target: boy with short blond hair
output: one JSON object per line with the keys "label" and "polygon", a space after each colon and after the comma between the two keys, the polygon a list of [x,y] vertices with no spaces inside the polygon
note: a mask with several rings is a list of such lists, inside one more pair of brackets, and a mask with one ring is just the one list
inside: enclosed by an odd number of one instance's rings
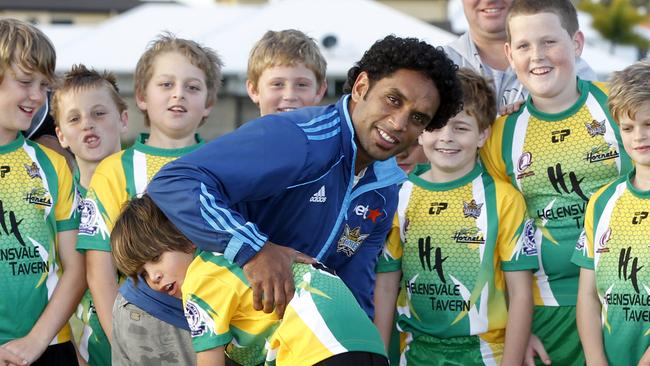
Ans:
{"label": "boy with short blond hair", "polygon": [[258,365],[266,361],[268,365],[388,365],[378,332],[340,278],[320,264],[297,264],[292,267],[297,289],[282,319],[277,312],[268,314],[253,309],[252,290],[240,266],[226,260],[221,254],[198,250],[166,217],[149,196],[145,195],[128,202],[116,223],[111,238],[114,259],[121,272],[135,280],[142,278],[154,289],[182,299],[199,365],[223,365],[225,361],[224,352],[232,360],[243,366]]}
{"label": "boy with short blond hair", "polygon": [[570,260],[583,227],[585,207],[590,196],[601,187],[631,169],[631,161],[622,146],[619,130],[607,107],[607,90],[602,83],[585,81],[576,77],[575,59],[582,53],[585,38],[578,28],[576,10],[568,0],[515,0],[508,16],[508,42],[505,46],[507,57],[518,78],[531,94],[518,112],[500,118],[495,122],[492,133],[481,153],[485,165],[494,176],[512,183],[525,197],[529,213],[544,234],[539,247],[540,255],[539,271],[535,273],[533,291],[535,302],[533,333],[540,338],[554,364],[578,365],[584,362],[575,322],[575,310],[579,270]]}
{"label": "boy with short blond hair", "polygon": [[[84,199],[92,176],[98,165],[104,158],[121,150],[121,140],[120,135],[126,131],[128,122],[127,105],[120,95],[115,75],[106,71],[100,72],[76,64],[64,76],[61,84],[54,93],[51,102],[51,113],[56,124],[55,131],[62,147],[67,148],[74,154],[75,163],[74,176],[79,202],[77,209],[80,219],[79,232],[89,234],[89,220],[93,215],[92,204]],[[79,351],[82,358],[92,366],[111,365],[110,344],[99,323],[90,292],[87,290],[77,310],[77,315],[84,325],[79,342]]]}
{"label": "boy with short blond hair", "polygon": [[650,363],[650,337],[648,333],[648,322],[647,289],[642,284],[650,283],[649,271],[641,269],[650,264],[648,209],[650,205],[650,61],[646,60],[636,63],[614,74],[610,81],[609,107],[620,128],[623,145],[635,164],[634,170],[597,191],[591,198],[587,207],[584,229],[571,260],[581,268],[577,307],[577,323],[587,363],[591,365],[646,365]]}
{"label": "boy with short blond hair", "polygon": [[262,116],[269,114],[294,110],[301,107],[315,105],[321,101],[327,88],[326,75],[326,60],[322,55],[316,42],[301,31],[293,29],[278,31],[268,31],[253,47],[249,57],[246,87],[250,98],[258,105]]}
{"label": "boy with short blond hair", "polygon": [[32,25],[13,19],[0,19],[0,154],[1,158],[0,175],[1,184],[0,215],[2,229],[0,233],[0,275],[3,285],[0,289],[0,346],[32,365],[77,365],[77,359],[68,322],[85,289],[83,257],[75,251],[78,219],[74,214],[75,198],[72,176],[64,158],[50,149],[25,139],[20,132],[29,128],[34,114],[45,101],[47,88],[55,81],[54,69],[56,57],[53,45],[45,35]]}
{"label": "boy with short blond hair", "polygon": [[457,73],[463,90],[463,109],[442,128],[424,132],[418,139],[430,164],[418,166],[401,187],[397,214],[377,268],[378,274],[375,293],[376,316],[375,321],[387,347],[394,312],[397,305],[397,324],[402,339],[400,364],[421,365],[454,363],[465,365],[522,365],[530,330],[532,309],[531,270],[537,269],[536,229],[527,215],[523,197],[509,184],[493,179],[477,161],[477,150],[485,141],[496,113],[493,91],[485,79],[469,69],[462,69]]}
{"label": "boy with short blond hair", "polygon": [[[87,197],[90,204],[87,230],[79,235],[78,249],[86,252],[89,286],[101,325],[112,344],[112,364],[145,363],[149,360],[173,359],[180,364],[194,363],[189,336],[183,316],[180,301],[156,292],[144,285],[128,281],[118,290],[118,274],[110,254],[110,233],[123,204],[132,198],[143,194],[148,183],[163,165],[199,147],[204,141],[195,133],[209,114],[216,100],[217,92],[221,84],[221,62],[215,52],[192,41],[164,34],[156,39],[145,52],[137,64],[135,82],[136,103],[145,115],[150,127],[150,133],[140,135],[132,147],[108,157],[97,167],[90,184]],[[139,328],[149,335],[135,333]],[[115,324],[116,336],[111,334]]]}

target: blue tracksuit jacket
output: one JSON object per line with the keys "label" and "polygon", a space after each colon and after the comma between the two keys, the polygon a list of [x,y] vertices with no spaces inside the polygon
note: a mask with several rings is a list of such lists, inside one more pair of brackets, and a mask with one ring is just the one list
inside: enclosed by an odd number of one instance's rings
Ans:
{"label": "blue tracksuit jacket", "polygon": [[173,223],[200,249],[224,253],[226,258],[242,266],[257,253],[267,240],[277,244],[288,246],[314,257],[337,272],[371,318],[374,314],[373,299],[375,267],[397,206],[398,185],[406,178],[393,159],[372,164],[358,183],[354,186],[354,171],[356,151],[353,126],[347,108],[349,96],[344,96],[334,105],[304,108],[293,112],[265,116],[250,122],[231,133],[214,140],[203,147],[166,165],[148,185],[148,193]]}

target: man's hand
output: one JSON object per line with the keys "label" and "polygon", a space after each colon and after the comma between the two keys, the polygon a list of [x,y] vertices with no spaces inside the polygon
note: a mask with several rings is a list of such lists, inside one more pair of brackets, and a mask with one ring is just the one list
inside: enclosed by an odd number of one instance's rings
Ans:
{"label": "man's hand", "polygon": [[545,365],[551,365],[551,360],[546,351],[542,343],[537,336],[531,333],[529,341],[524,360],[524,365],[529,366],[535,366],[535,357],[538,356]]}
{"label": "man's hand", "polygon": [[518,111],[525,102],[524,100],[519,100],[515,102],[501,107],[499,111],[499,115],[509,115],[514,113]]}
{"label": "man's hand", "polygon": [[0,365],[27,365],[27,362],[4,348],[4,346],[0,346]]}
{"label": "man's hand", "polygon": [[294,262],[304,263],[308,264],[315,263],[314,259],[299,252],[291,248],[275,244],[267,241],[260,251],[244,265],[243,269],[253,291],[253,305],[255,310],[262,310],[267,313],[272,313],[275,307],[279,316],[283,316],[286,306],[293,296],[294,292],[294,286],[293,275],[291,267]]}
{"label": "man's hand", "polygon": [[38,337],[28,334],[27,336],[13,340],[3,345],[1,347],[22,359],[28,362],[25,364],[30,364],[37,360],[47,348],[49,342]]}

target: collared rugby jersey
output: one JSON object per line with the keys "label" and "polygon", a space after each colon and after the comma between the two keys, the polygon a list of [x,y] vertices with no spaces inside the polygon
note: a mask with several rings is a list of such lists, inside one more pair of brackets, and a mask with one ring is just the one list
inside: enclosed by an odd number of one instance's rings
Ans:
{"label": "collared rugby jersey", "polygon": [[472,171],[460,179],[446,183],[431,183],[418,176],[430,169],[429,165],[419,165],[400,189],[398,208],[393,227],[378,265],[377,272],[403,271],[397,307],[399,331],[405,332],[407,344],[421,334],[442,338],[479,335],[484,353],[490,353],[489,343],[503,343],[507,318],[506,285],[503,271],[537,270],[537,249],[534,240],[541,235],[535,230],[532,220],[527,219],[525,204],[520,194],[509,183],[493,180],[478,163]]}
{"label": "collared rugby jersey", "polygon": [[88,250],[111,251],[110,242],[110,233],[121,210],[123,204],[133,197],[142,195],[153,176],[166,164],[189,152],[196,150],[203,142],[197,134],[196,138],[198,143],[187,147],[175,149],[163,149],[145,145],[149,134],[141,134],[132,147],[119,152],[104,159],[98,166],[92,177],[82,212],[77,249],[83,251]]}
{"label": "collared rugby jersey", "polygon": [[557,306],[576,304],[579,269],[569,261],[583,226],[586,204],[590,196],[597,190],[631,168],[631,163],[622,145],[618,128],[613,120],[607,107],[607,92],[602,83],[578,80],[579,100],[566,111],[556,114],[543,113],[534,107],[530,98],[517,113],[497,119],[492,128],[492,133],[481,152],[481,157],[491,176],[509,181],[524,195],[529,213],[543,234],[539,249],[540,268],[534,277],[533,293],[536,305]]}
{"label": "collared rugby jersey", "polygon": [[[52,150],[24,138],[20,133],[17,139],[10,143],[0,147],[0,181],[2,193],[0,200],[0,279],[2,283],[0,287],[0,344],[25,336],[32,328],[44,310],[62,274],[57,247],[57,233],[70,230],[77,230],[78,220],[74,214],[75,200],[72,175],[64,158]],[[70,327],[66,324],[50,344],[56,344],[69,341],[71,337]]]}
{"label": "collared rugby jersey", "polygon": [[221,253],[201,252],[188,267],[186,278],[182,284],[183,303],[195,351],[199,352],[226,345],[226,352],[231,359],[242,365],[257,365],[265,361],[267,365],[311,365],[338,354],[353,351],[369,352],[385,355],[384,347],[377,330],[341,279],[332,274],[321,265],[293,264],[293,272],[296,291],[286,309],[283,319],[279,319],[275,312],[270,314],[254,310],[252,291],[241,268],[225,259]]}
{"label": "collared rugby jersey", "polygon": [[604,348],[610,365],[636,365],[650,344],[650,191],[640,191],[631,184],[630,179],[635,176],[633,171],[629,176],[619,178],[593,195],[587,207],[584,232],[577,244],[572,260],[575,264],[588,269],[595,270],[596,288],[602,307],[601,317]]}

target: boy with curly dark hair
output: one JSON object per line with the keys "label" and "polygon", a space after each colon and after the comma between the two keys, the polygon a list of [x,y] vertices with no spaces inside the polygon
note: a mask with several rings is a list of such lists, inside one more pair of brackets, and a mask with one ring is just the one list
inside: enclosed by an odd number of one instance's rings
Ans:
{"label": "boy with curly dark hair", "polygon": [[315,258],[336,271],[369,316],[373,316],[374,269],[397,206],[397,185],[406,179],[392,157],[413,144],[423,130],[440,127],[461,108],[461,93],[455,66],[441,50],[417,39],[389,36],[373,45],[350,73],[351,94],[345,95],[336,104],[323,107],[309,107],[290,112],[265,116],[248,123],[239,129],[164,167],[149,185],[148,193],[179,230],[201,249],[224,254],[224,258],[241,266],[252,289],[255,309],[270,312],[275,308],[281,315],[294,292],[291,264],[296,261],[309,263]]}

